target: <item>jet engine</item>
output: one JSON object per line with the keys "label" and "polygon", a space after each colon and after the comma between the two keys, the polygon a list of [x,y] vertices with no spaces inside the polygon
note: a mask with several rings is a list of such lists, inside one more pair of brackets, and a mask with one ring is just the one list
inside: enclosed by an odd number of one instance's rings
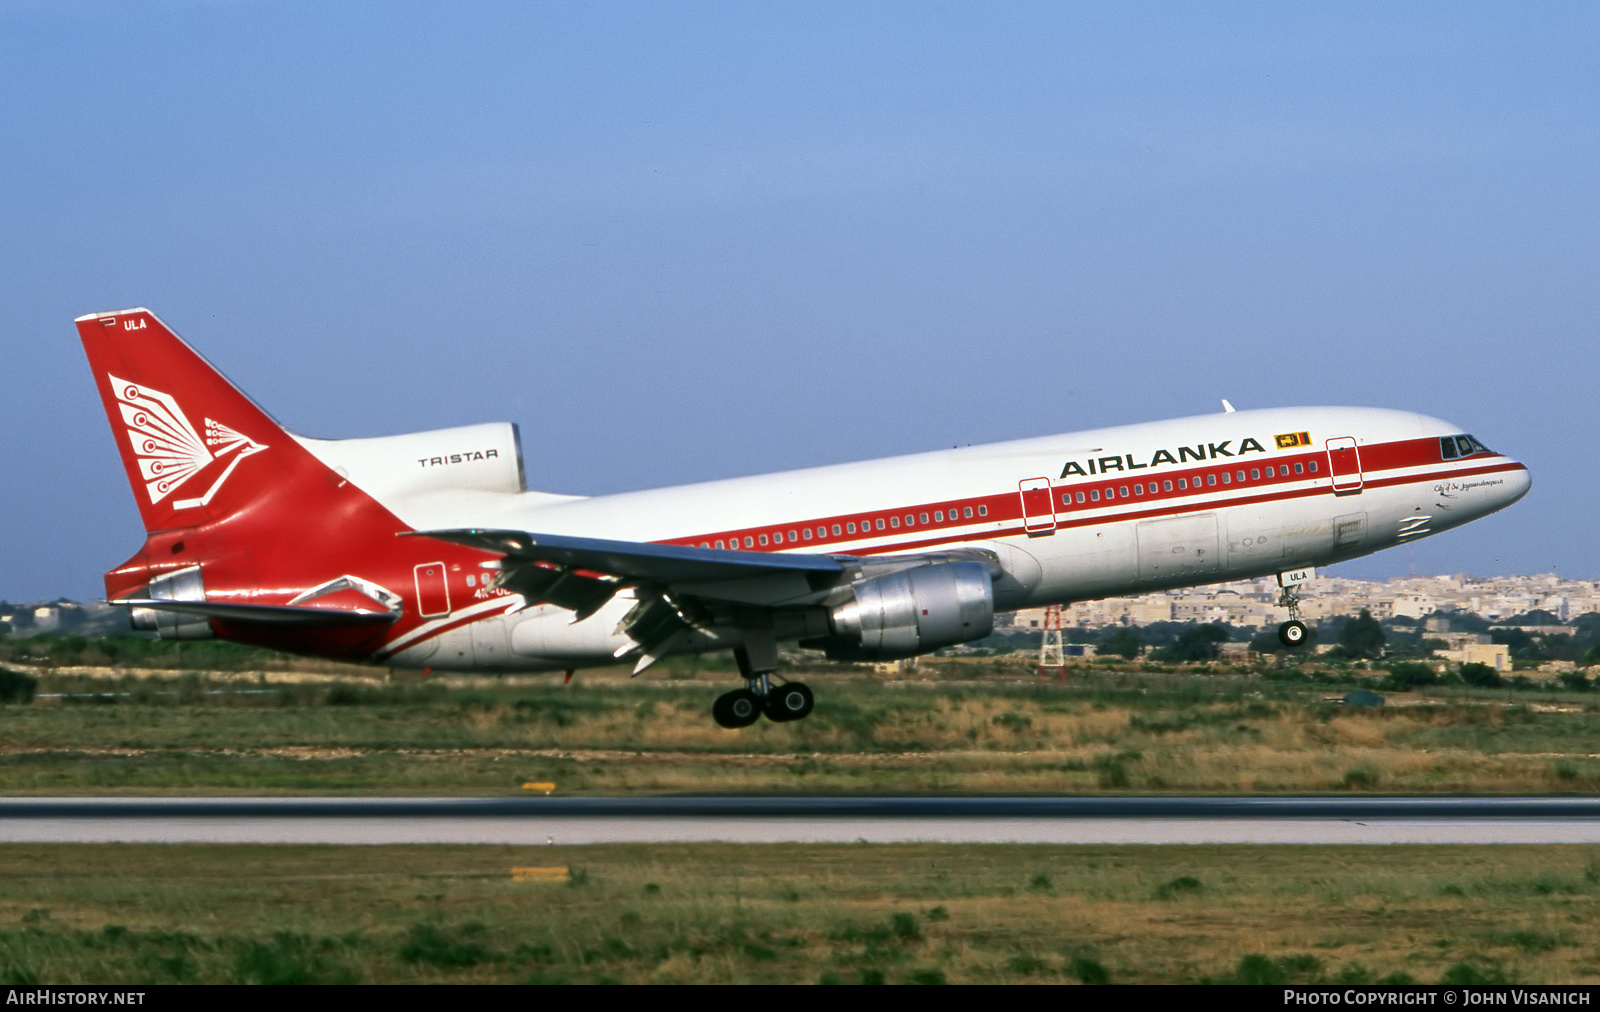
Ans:
{"label": "jet engine", "polygon": [[[215,638],[208,618],[153,608],[133,607],[130,616],[132,628],[139,631],[155,631],[161,640],[197,640]],[[204,602],[206,598],[200,566],[191,566],[151,579],[146,596],[155,600]]]}
{"label": "jet engine", "polygon": [[986,637],[993,632],[994,602],[990,567],[979,561],[953,561],[907,569],[857,582],[851,586],[852,597],[829,610],[830,635],[821,645],[832,660],[891,660],[919,655],[939,648]]}

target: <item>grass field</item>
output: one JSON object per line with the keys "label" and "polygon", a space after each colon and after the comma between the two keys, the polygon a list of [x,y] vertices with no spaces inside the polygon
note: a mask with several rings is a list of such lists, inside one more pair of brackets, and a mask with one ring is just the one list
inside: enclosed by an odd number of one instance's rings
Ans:
{"label": "grass field", "polygon": [[[1316,982],[1418,981],[1563,983],[1600,981],[1600,855],[1573,847],[1164,847],[863,845],[506,847],[0,846],[0,983],[561,981],[786,982]],[[568,866],[570,880],[516,882],[510,869],[521,866]]]}
{"label": "grass field", "polygon": [[[353,847],[0,845],[0,982],[540,981],[897,982],[1455,981],[1590,982],[1600,979],[1600,850],[1574,847],[1104,847],[864,845],[836,846]],[[793,672],[819,690],[819,709],[808,721],[723,732],[708,721],[710,699],[733,683],[725,671],[666,664],[654,677],[395,682],[351,670],[189,673],[44,670],[34,702],[0,704],[0,794],[508,794],[526,780],[555,780],[560,794],[773,793],[1589,792],[1600,786],[1600,706],[1585,692],[1443,690],[1393,694],[1383,709],[1349,709],[1328,701],[1359,683],[1342,676],[1079,669],[1066,685],[1039,685],[1022,664],[939,661],[889,681],[846,669]],[[512,867],[567,866],[567,880],[514,881]]]}
{"label": "grass field", "polygon": [[619,794],[702,792],[853,793],[1333,792],[1582,793],[1600,787],[1600,701],[1594,694],[1448,688],[1429,696],[1395,692],[1383,708],[1351,709],[1327,701],[1354,685],[1297,676],[1076,670],[1067,685],[1036,684],[1029,667],[1013,664],[950,661],[923,665],[914,678],[888,681],[852,670],[801,672],[819,693],[816,714],[802,722],[726,732],[709,721],[710,700],[734,682],[722,672],[667,665],[651,679],[581,676],[569,687],[553,679],[405,682],[289,672],[98,677],[69,670],[45,671],[32,704],[0,704],[0,794],[147,793],[514,793],[524,780],[555,781],[562,793]]}

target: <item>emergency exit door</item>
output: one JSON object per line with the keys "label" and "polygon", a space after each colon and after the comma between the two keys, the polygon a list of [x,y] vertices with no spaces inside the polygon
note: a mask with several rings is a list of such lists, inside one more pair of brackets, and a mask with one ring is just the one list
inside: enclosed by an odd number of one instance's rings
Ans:
{"label": "emergency exit door", "polygon": [[1360,493],[1364,483],[1357,442],[1353,437],[1336,437],[1325,440],[1333,490],[1340,494]]}
{"label": "emergency exit door", "polygon": [[1019,481],[1019,490],[1025,531],[1030,536],[1041,536],[1053,534],[1056,528],[1056,518],[1053,491],[1050,481],[1046,476]]}

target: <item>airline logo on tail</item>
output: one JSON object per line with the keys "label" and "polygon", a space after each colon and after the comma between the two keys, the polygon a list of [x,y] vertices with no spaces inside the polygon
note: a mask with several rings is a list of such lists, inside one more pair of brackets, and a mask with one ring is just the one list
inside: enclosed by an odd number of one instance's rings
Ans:
{"label": "airline logo on tail", "polygon": [[231,455],[231,459],[203,495],[171,502],[174,509],[204,506],[211,501],[243,458],[268,448],[210,417],[204,420],[205,434],[203,440],[172,396],[112,375],[110,381],[152,504],[160,502],[214,462]]}

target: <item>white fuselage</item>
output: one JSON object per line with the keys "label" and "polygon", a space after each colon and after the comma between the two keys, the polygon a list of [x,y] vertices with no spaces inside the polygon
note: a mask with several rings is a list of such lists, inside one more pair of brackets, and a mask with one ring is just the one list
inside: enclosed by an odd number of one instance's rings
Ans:
{"label": "white fuselage", "polygon": [[[1463,430],[1438,419],[1392,410],[1323,407],[1240,411],[586,499],[510,490],[506,449],[487,462],[506,473],[470,487],[431,487],[423,478],[445,465],[394,440],[301,441],[315,454],[374,496],[413,529],[490,528],[717,548],[865,556],[979,547],[997,553],[1005,574],[995,585],[995,607],[1013,609],[1260,576],[1350,559],[1463,524],[1513,503],[1529,489],[1528,472],[1517,460],[1464,443],[1454,455],[1444,453]],[[634,603],[626,592],[583,622],[548,604],[517,610],[477,573],[454,575],[452,613],[389,644],[389,663],[451,669],[544,670],[608,664],[627,643],[618,621]],[[507,426],[452,430],[482,440],[515,440]]]}

